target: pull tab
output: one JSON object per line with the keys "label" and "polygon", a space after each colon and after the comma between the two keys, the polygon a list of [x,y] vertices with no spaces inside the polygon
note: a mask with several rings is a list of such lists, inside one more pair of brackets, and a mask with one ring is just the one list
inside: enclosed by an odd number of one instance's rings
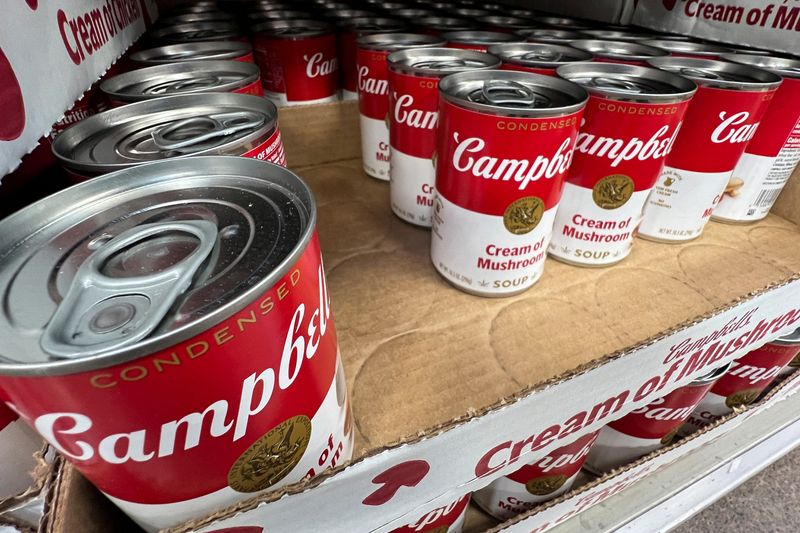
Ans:
{"label": "pull tab", "polygon": [[414,68],[419,68],[437,70],[449,70],[464,69],[469,66],[466,61],[458,59],[451,59],[447,60],[431,60],[412,63],[410,66]]}
{"label": "pull tab", "polygon": [[549,62],[558,61],[563,57],[563,53],[545,49],[541,49],[543,50],[539,50],[526,53],[520,56],[520,60],[533,61],[545,61]]}
{"label": "pull tab", "polygon": [[221,85],[221,80],[218,76],[208,75],[184,80],[180,80],[173,82],[165,82],[149,87],[142,92],[145,94],[151,94],[158,95],[201,88],[214,87]]}
{"label": "pull tab", "polygon": [[588,85],[600,89],[605,89],[634,94],[640,94],[645,92],[641,86],[636,83],[629,80],[604,77],[595,77],[590,80]]}
{"label": "pull tab", "polygon": [[707,69],[699,68],[685,67],[681,67],[679,70],[681,74],[690,77],[695,77],[707,79],[724,79],[723,77],[712,71]]}
{"label": "pull tab", "polygon": [[469,95],[469,99],[477,102],[500,106],[527,107],[527,108],[544,107],[548,107],[551,103],[550,99],[545,96],[536,93],[528,87],[520,83],[510,80],[489,80],[484,83],[482,87]]}
{"label": "pull tab", "polygon": [[[40,341],[42,349],[53,356],[70,359],[87,357],[109,350],[128,346],[146,337],[155,330],[179,296],[187,290],[193,278],[215,246],[218,229],[214,223],[204,220],[142,224],[118,235],[93,253],[79,268],[70,288],[49,322]],[[117,256],[125,253],[149,238],[166,238],[177,233],[191,236],[198,240],[195,248],[177,263],[155,272],[144,272],[140,275],[112,277],[103,273],[104,267]],[[147,259],[164,255],[162,248],[143,252]]]}
{"label": "pull tab", "polygon": [[197,145],[211,139],[224,137],[243,130],[255,129],[263,125],[265,121],[265,116],[248,110],[211,115],[194,117],[178,121],[157,129],[151,133],[155,145],[162,150],[170,150],[188,152],[195,151]]}

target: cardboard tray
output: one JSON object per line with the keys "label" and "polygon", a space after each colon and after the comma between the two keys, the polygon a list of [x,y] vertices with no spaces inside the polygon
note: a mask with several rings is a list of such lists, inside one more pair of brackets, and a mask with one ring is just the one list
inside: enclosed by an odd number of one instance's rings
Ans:
{"label": "cardboard tray", "polygon": [[[279,118],[290,164],[310,185],[317,196],[320,236],[357,430],[356,453],[353,461],[314,479],[260,496],[170,531],[213,531],[231,527],[281,524],[282,530],[300,531],[308,527],[309,509],[313,509],[314,528],[320,531],[391,531],[483,485],[624,414],[798,326],[800,318],[800,179],[791,181],[769,218],[757,224],[745,226],[710,224],[701,239],[677,246],[638,241],[630,257],[619,265],[604,269],[583,269],[548,260],[541,282],[516,298],[488,299],[471,296],[450,287],[434,270],[429,261],[429,232],[403,223],[389,211],[388,184],[366,177],[361,170],[356,104],[344,103],[282,110]],[[89,486],[70,468],[64,469],[54,507],[53,531],[102,531],[107,519],[128,523],[108,504],[98,516],[100,500],[86,496]],[[384,487],[379,474],[393,471],[394,494],[382,505],[366,505],[367,497]],[[402,476],[409,468],[426,471],[414,484]],[[672,349],[705,338],[707,342],[683,353]],[[745,347],[727,344],[744,335],[755,340]],[[521,453],[510,461],[514,442]],[[700,360],[717,352],[716,362]]]}

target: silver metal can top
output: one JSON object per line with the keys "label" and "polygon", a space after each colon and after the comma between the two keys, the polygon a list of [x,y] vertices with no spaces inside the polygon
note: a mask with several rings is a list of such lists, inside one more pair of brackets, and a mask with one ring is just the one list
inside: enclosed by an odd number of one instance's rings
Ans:
{"label": "silver metal can top", "polygon": [[439,91],[442,97],[458,106],[493,115],[524,117],[557,117],[577,112],[585,106],[588,99],[588,93],[579,85],[560,78],[527,72],[515,71],[485,70],[461,72],[447,76],[439,82]]}
{"label": "silver metal can top", "polygon": [[523,38],[514,34],[494,31],[487,31],[467,30],[463,31],[446,32],[442,36],[447,42],[459,44],[489,45],[499,43],[508,43],[523,42]]}
{"label": "silver metal can top", "polygon": [[241,155],[243,147],[254,147],[276,128],[277,122],[277,109],[269,100],[257,96],[234,93],[209,93],[163,97],[126,105],[91,116],[63,131],[53,142],[53,152],[68,168],[79,173],[99,174],[163,159],[203,155]]}
{"label": "silver metal can top", "polygon": [[394,16],[405,19],[420,19],[428,17],[436,16],[435,12],[431,10],[422,8],[404,8],[391,12]]}
{"label": "silver metal can top", "polygon": [[570,29],[575,30],[579,30],[590,29],[594,27],[593,25],[585,21],[569,17],[559,16],[539,16],[534,19],[538,22],[553,27]]}
{"label": "silver metal can top", "polygon": [[772,342],[776,344],[789,345],[795,345],[800,344],[800,327],[791,333],[780,337],[773,341]]}
{"label": "silver metal can top", "polygon": [[459,18],[449,17],[432,16],[419,19],[418,24],[422,27],[444,32],[449,31],[469,30],[478,28],[475,22]]}
{"label": "silver metal can top", "polygon": [[351,19],[344,19],[338,22],[337,26],[345,30],[350,31],[358,35],[365,35],[373,33],[386,33],[403,31],[408,29],[408,25],[406,21],[384,17],[360,17]]}
{"label": "silver metal can top", "polygon": [[333,33],[333,27],[328,23],[323,21],[310,19],[292,19],[290,20],[276,20],[264,22],[253,27],[253,32],[265,34],[272,38],[293,40]]}
{"label": "silver metal can top", "polygon": [[707,374],[700,377],[690,382],[688,386],[699,386],[706,385],[719,379],[730,369],[731,363],[728,363],[713,370]]}
{"label": "silver metal can top", "polygon": [[589,52],[563,45],[548,43],[539,43],[527,42],[525,43],[514,43],[494,45],[488,48],[488,53],[497,56],[506,63],[516,64],[527,67],[551,69],[571,62],[590,61],[594,56]]}
{"label": "silver metal can top", "polygon": [[167,64],[181,62],[203,60],[230,60],[238,58],[252,52],[251,44],[235,41],[215,41],[213,42],[203,42],[176,44],[147,49],[132,53],[130,57],[133,62],[148,65]]}
{"label": "silver metal can top", "polygon": [[478,20],[483,24],[493,27],[504,28],[508,28],[513,30],[537,28],[541,25],[529,19],[504,15],[489,15],[478,18]]}
{"label": "silver metal can top", "polygon": [[492,55],[478,51],[450,48],[420,48],[394,52],[387,57],[388,64],[391,70],[413,75],[418,75],[430,77],[442,77],[459,71],[482,69],[495,69],[501,65],[500,59]]}
{"label": "silver metal can top", "polygon": [[538,29],[521,30],[516,33],[523,36],[529,41],[536,42],[568,43],[574,40],[584,39],[584,36],[576,31],[554,28],[544,28]]}
{"label": "silver metal can top", "polygon": [[765,50],[753,49],[751,48],[733,47],[726,45],[728,53],[741,54],[749,55],[753,55],[772,56],[773,52]]}
{"label": "silver metal can top", "polygon": [[565,65],[556,69],[559,76],[582,86],[591,93],[618,100],[654,103],[668,103],[684,101],[692,97],[697,88],[696,84],[688,78],[669,72],[652,68],[633,65],[610,63],[584,62]]}
{"label": "silver metal can top", "polygon": [[653,34],[645,34],[627,30],[590,29],[582,30],[581,33],[592,39],[619,41],[631,41],[635,42],[644,41],[650,39],[655,39],[658,37]]}
{"label": "silver metal can top", "polygon": [[303,19],[314,19],[313,15],[307,11],[297,10],[274,10],[272,11],[262,11],[252,12],[247,15],[248,25],[253,26],[267,21],[278,20]]}
{"label": "silver metal can top", "polygon": [[647,61],[651,66],[676,73],[691,79],[701,86],[738,90],[759,91],[768,91],[773,89],[781,83],[781,77],[771,71],[736,63],[707,59],[672,56],[651,59]]}
{"label": "silver metal can top", "polygon": [[100,89],[113,99],[122,102],[136,102],[165,96],[213,92],[231,92],[260,80],[260,72],[258,67],[252,63],[237,61],[210,61],[193,61],[158,65],[130,71],[110,78],[100,84]]}
{"label": "silver metal can top", "polygon": [[532,19],[542,14],[528,9],[522,9],[518,8],[516,9],[508,9],[504,12],[511,16],[522,18]]}
{"label": "silver metal can top", "polygon": [[478,8],[457,8],[451,12],[456,16],[475,19],[493,14],[492,11],[482,9]]}
{"label": "silver metal can top", "polygon": [[246,157],[204,157],[183,161],[164,161],[112,173],[58,192],[0,221],[0,290],[5,304],[0,310],[0,374],[33,375],[67,374],[111,366],[160,350],[190,338],[229,317],[260,296],[291,269],[313,235],[316,217],[313,195],[301,179],[282,167]]}
{"label": "silver metal can top", "polygon": [[800,59],[796,59],[779,57],[774,57],[759,55],[749,55],[737,53],[723,54],[720,59],[731,62],[758,68],[768,70],[786,78],[800,78]]}
{"label": "silver metal can top", "polygon": [[244,35],[237,26],[229,23],[219,22],[207,22],[205,23],[194,23],[174,25],[152,30],[148,34],[152,40],[165,43],[176,43],[210,41],[218,41],[244,39]]}
{"label": "silver metal can top", "polygon": [[652,58],[669,55],[666,51],[653,47],[634,42],[602,40],[589,39],[587,40],[575,40],[571,42],[572,46],[592,52],[595,56],[624,61],[643,61]]}
{"label": "silver metal can top", "polygon": [[235,21],[231,15],[221,11],[214,11],[212,12],[205,12],[181,14],[164,17],[160,17],[155,23],[159,26],[166,26],[190,23],[205,22],[221,22],[234,23]]}
{"label": "silver metal can top", "polygon": [[644,44],[665,50],[671,54],[678,55],[702,56],[715,57],[730,51],[722,46],[711,44],[686,41],[681,41],[657,39],[653,39],[642,42]]}
{"label": "silver metal can top", "polygon": [[359,37],[357,40],[358,47],[363,49],[381,51],[394,51],[413,48],[442,47],[447,43],[444,38],[426,34],[402,33],[379,33]]}
{"label": "silver metal can top", "polygon": [[330,10],[323,13],[324,18],[329,19],[335,22],[356,18],[365,17],[374,17],[379,16],[375,13],[370,11],[357,9],[339,9],[337,10]]}

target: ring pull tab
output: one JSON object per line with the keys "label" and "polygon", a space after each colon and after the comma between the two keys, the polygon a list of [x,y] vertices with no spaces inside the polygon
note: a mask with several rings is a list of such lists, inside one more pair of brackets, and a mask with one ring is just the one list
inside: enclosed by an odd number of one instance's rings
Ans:
{"label": "ring pull tab", "polygon": [[643,93],[642,87],[635,83],[629,80],[604,77],[595,77],[591,79],[589,86],[601,89],[606,89],[635,94],[639,94]]}
{"label": "ring pull tab", "polygon": [[[131,345],[148,336],[157,328],[176,301],[190,286],[194,277],[214,248],[217,237],[217,225],[207,220],[188,220],[140,225],[123,232],[100,247],[80,266],[68,291],[51,318],[40,341],[42,349],[53,356],[67,359],[88,357],[106,351]],[[110,277],[103,271],[111,262],[137,252],[147,261],[169,260],[170,250],[182,253],[187,241],[186,237],[190,238],[194,249],[175,263],[157,271],[135,264],[133,275],[128,272],[121,276]],[[148,238],[155,244],[151,249],[147,247]]]}
{"label": "ring pull tab", "polygon": [[445,70],[462,69],[468,66],[464,60],[456,59],[449,59],[447,60],[436,60],[422,61],[411,64],[412,67],[417,68],[424,68],[436,70]]}
{"label": "ring pull tab", "polygon": [[544,61],[551,62],[558,61],[562,59],[563,55],[562,53],[545,49],[540,50],[532,51],[521,55],[520,59],[528,61]]}
{"label": "ring pull tab", "polygon": [[218,76],[208,75],[206,76],[201,76],[188,79],[171,82],[160,83],[153,86],[149,87],[142,92],[148,94],[160,95],[175,92],[219,86],[223,83]]}
{"label": "ring pull tab", "polygon": [[[482,87],[474,96],[480,98],[481,102],[499,106],[528,107],[546,107],[550,105],[550,99],[542,95],[536,93],[528,87],[518,82],[510,80],[489,80],[484,83]],[[474,95],[470,95],[471,100]]]}
{"label": "ring pull tab", "polygon": [[682,67],[680,69],[680,73],[686,76],[693,77],[708,79],[723,79],[720,75],[710,70],[702,68]]}
{"label": "ring pull tab", "polygon": [[151,134],[153,140],[158,149],[191,152],[199,144],[211,139],[224,137],[241,131],[255,129],[262,126],[266,118],[261,114],[248,111],[233,112],[194,117],[174,122],[163,127],[155,129]]}

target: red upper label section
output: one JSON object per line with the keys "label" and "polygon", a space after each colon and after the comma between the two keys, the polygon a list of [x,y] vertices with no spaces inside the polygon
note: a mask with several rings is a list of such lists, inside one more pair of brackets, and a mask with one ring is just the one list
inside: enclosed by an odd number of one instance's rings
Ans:
{"label": "red upper label section", "polygon": [[643,439],[660,439],[680,427],[691,414],[711,387],[713,382],[702,385],[692,385],[679,388],[643,407],[637,409],[618,420],[611,422],[608,426],[624,434]]}
{"label": "red upper label section", "polygon": [[257,35],[254,40],[254,50],[256,61],[261,71],[261,79],[265,90],[276,93],[285,93],[289,101],[303,101],[327,98],[336,94],[338,83],[338,67],[336,51],[336,40],[333,34],[318,36],[295,40],[270,38],[263,35]]}
{"label": "red upper label section", "polygon": [[570,444],[556,449],[545,457],[534,463],[523,467],[507,477],[520,483],[526,483],[537,478],[561,475],[570,478],[580,470],[592,446],[596,440],[599,432],[593,432],[583,436]]}
{"label": "red upper label section", "polygon": [[775,91],[763,92],[741,91],[704,87],[698,89],[686,114],[681,131],[666,162],[667,166],[680,169],[701,172],[726,172],[732,170],[749,142],[760,127],[760,121],[773,97]]}
{"label": "red upper label section", "polygon": [[470,500],[470,493],[455,502],[444,507],[438,508],[431,511],[412,524],[392,531],[389,533],[418,533],[439,531],[439,528],[444,528],[445,531],[456,522],[461,515],[465,512]]}
{"label": "red upper label section", "polygon": [[128,501],[153,504],[169,503],[198,497],[227,487],[227,475],[233,464],[257,440],[286,419],[300,414],[313,418],[333,382],[337,361],[337,341],[322,271],[318,241],[314,237],[290,272],[248,307],[197,336],[148,356],[99,370],[61,376],[0,378],[0,386],[28,423],[32,425],[103,492]]}
{"label": "red upper label section", "polygon": [[442,99],[440,107],[440,129],[438,143],[438,160],[436,164],[436,189],[443,197],[465,209],[491,215],[502,215],[510,203],[520,198],[534,196],[543,200],[546,210],[555,207],[560,199],[564,180],[573,158],[573,149],[583,110],[565,116],[550,118],[526,118],[491,115],[464,109]]}
{"label": "red upper label section", "polygon": [[352,92],[357,92],[357,81],[358,77],[357,72],[357,36],[355,32],[351,30],[345,30],[339,33],[337,41],[337,53],[341,63],[341,75],[342,87],[346,90]]}
{"label": "red upper label section", "polygon": [[724,397],[746,390],[763,390],[778,376],[780,372],[800,351],[800,345],[785,345],[769,343],[759,348],[749,352],[734,362],[726,374],[718,380],[711,390],[714,393]]}
{"label": "red upper label section", "polygon": [[358,65],[357,69],[359,104],[359,109],[361,114],[370,118],[381,120],[386,120],[389,108],[389,73],[387,59],[388,53],[378,51],[358,49]]}
{"label": "red upper label section", "polygon": [[438,78],[407,75],[389,70],[389,81],[390,145],[404,154],[422,158],[431,158],[436,148],[437,131],[439,122],[439,111]]}
{"label": "red upper label section", "polygon": [[683,118],[689,105],[689,101],[667,104],[655,104],[622,102],[600,97],[590,96],[576,142],[574,158],[569,174],[568,182],[591,189],[600,179],[612,174],[622,174],[631,177],[636,191],[649,190],[658,178],[659,174],[681,128]]}
{"label": "red upper label section", "polygon": [[762,119],[761,124],[746,149],[746,153],[770,157],[776,156],[789,138],[795,126],[800,120],[800,79],[784,78]]}

